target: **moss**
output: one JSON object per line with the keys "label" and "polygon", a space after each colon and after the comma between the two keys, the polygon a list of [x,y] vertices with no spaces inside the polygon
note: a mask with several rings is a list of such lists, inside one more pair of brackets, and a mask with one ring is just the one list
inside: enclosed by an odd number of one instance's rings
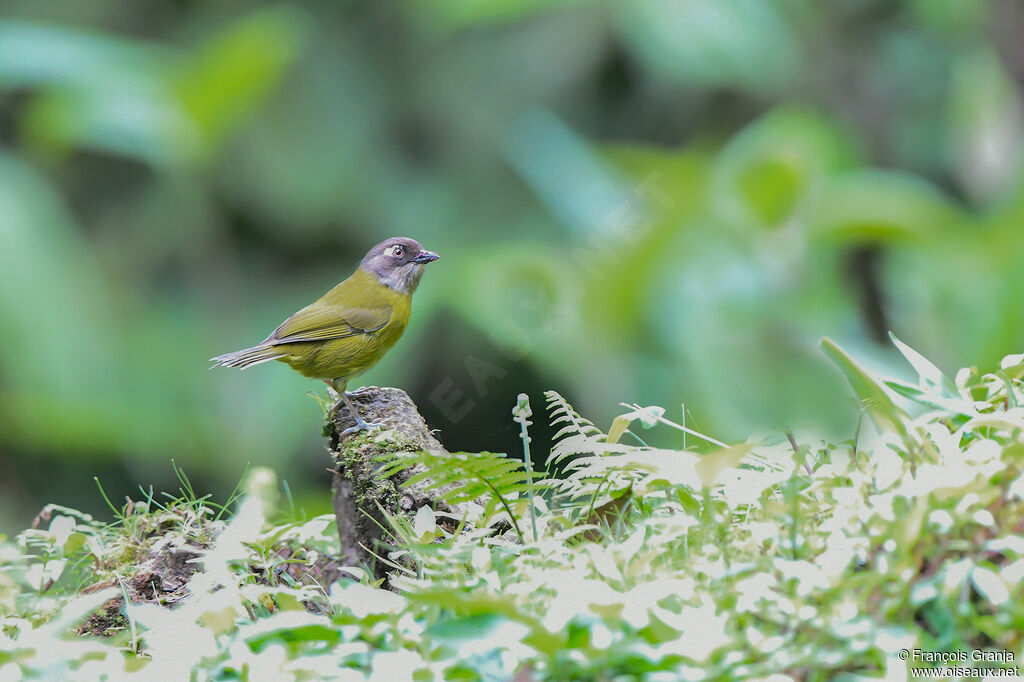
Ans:
{"label": "moss", "polygon": [[352,519],[356,537],[371,553],[360,552],[366,561],[373,564],[383,535],[382,529],[390,527],[384,514],[403,514],[403,492],[400,479],[394,478],[383,478],[379,474],[381,456],[396,453],[418,451],[420,446],[407,437],[394,431],[387,430],[355,434],[345,439],[339,448],[332,451],[339,476],[346,480],[351,487],[350,500],[358,510]]}
{"label": "moss", "polygon": [[392,512],[397,511],[401,494],[393,480],[379,478],[374,474],[380,465],[379,458],[383,455],[398,452],[418,450],[418,446],[408,439],[392,431],[360,433],[347,440],[343,447],[335,452],[335,460],[341,467],[341,471],[353,484],[355,501],[360,508],[377,516],[376,501],[385,509]]}
{"label": "moss", "polygon": [[75,629],[76,634],[81,636],[112,637],[123,631],[129,627],[129,623],[123,612],[124,603],[121,597],[110,601],[88,617],[84,622]]}

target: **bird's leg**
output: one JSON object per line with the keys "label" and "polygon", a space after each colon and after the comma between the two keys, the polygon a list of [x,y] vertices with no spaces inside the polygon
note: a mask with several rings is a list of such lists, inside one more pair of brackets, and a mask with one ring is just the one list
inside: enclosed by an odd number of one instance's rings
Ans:
{"label": "bird's leg", "polygon": [[327,385],[329,398],[332,402],[332,406],[328,414],[329,419],[333,420],[341,403],[341,396],[346,394],[345,385],[346,382],[336,379],[332,380],[324,379],[324,383]]}
{"label": "bird's leg", "polygon": [[[338,390],[335,387],[331,380],[324,380],[324,381],[328,388],[328,392],[329,398],[333,404],[337,404],[340,398]],[[344,392],[344,387],[342,387],[342,392]]]}
{"label": "bird's leg", "polygon": [[341,435],[343,436],[363,430],[380,429],[384,428],[385,424],[379,423],[367,422],[363,420],[355,406],[351,401],[348,393],[343,392],[340,397],[346,404],[354,418],[356,425],[348,428],[343,431]]}
{"label": "bird's leg", "polygon": [[[336,393],[349,409],[356,423],[355,426],[345,429],[340,435],[345,436],[363,430],[368,431],[374,429],[379,429],[384,428],[385,424],[381,423],[366,422],[360,415],[356,407],[350,397],[362,392],[362,390],[350,393],[345,390],[345,381],[336,379],[327,382]],[[337,403],[334,408],[337,409]]]}

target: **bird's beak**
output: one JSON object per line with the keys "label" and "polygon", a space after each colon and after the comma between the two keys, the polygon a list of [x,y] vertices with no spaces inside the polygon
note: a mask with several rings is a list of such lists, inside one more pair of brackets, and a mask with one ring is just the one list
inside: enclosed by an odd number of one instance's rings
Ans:
{"label": "bird's beak", "polygon": [[411,260],[414,262],[423,264],[431,262],[436,260],[439,258],[438,254],[428,251],[423,251]]}

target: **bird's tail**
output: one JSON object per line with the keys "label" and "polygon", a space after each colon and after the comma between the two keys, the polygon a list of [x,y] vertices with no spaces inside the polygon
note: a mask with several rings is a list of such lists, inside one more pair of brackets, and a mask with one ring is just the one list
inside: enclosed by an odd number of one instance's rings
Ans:
{"label": "bird's tail", "polygon": [[242,369],[278,358],[281,354],[280,349],[269,345],[257,346],[233,352],[212,358],[210,361],[214,363],[211,367],[237,367]]}

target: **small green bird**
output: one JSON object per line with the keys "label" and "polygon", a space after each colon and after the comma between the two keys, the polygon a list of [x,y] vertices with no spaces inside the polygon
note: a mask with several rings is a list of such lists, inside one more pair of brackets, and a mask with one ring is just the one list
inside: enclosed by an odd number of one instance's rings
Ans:
{"label": "small green bird", "polygon": [[419,283],[426,264],[438,259],[438,254],[423,249],[420,243],[413,239],[397,237],[385,240],[369,250],[354,273],[315,302],[290,316],[259,345],[212,358],[213,366],[245,368],[271,360],[282,361],[305,376],[323,380],[338,393],[355,418],[356,425],[344,432],[382,428],[382,424],[365,422],[359,415],[346,390],[347,382],[375,365],[403,334],[410,317],[412,295]]}

